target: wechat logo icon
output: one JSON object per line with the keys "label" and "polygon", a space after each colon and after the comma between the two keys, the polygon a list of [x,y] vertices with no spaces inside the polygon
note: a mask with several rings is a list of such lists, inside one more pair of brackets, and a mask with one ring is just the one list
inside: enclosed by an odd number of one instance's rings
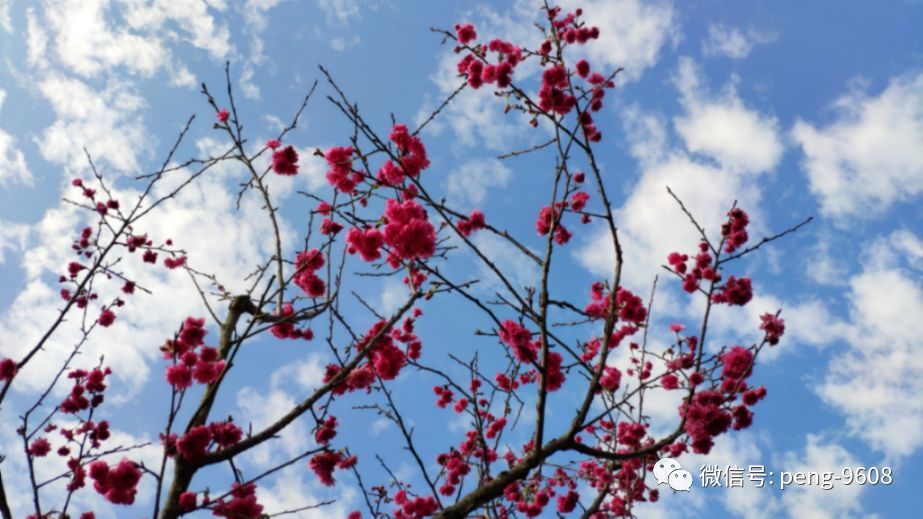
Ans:
{"label": "wechat logo icon", "polygon": [[667,484],[675,491],[684,491],[689,492],[693,482],[692,476],[690,472],[682,468],[678,461],[671,458],[662,458],[654,466],[653,473],[655,478],[659,484]]}

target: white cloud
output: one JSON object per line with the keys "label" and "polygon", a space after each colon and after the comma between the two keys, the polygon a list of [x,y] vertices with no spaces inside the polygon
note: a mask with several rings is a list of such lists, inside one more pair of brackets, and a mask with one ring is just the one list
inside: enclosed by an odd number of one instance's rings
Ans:
{"label": "white cloud", "polygon": [[49,0],[44,2],[40,21],[33,8],[27,9],[27,46],[29,64],[43,68],[48,65],[45,50],[50,42],[53,55],[62,67],[86,78],[93,78],[119,67],[131,74],[147,78],[162,70],[168,73],[173,85],[186,86],[196,83],[187,67],[175,59],[171,48],[178,42],[184,42],[208,52],[212,58],[221,59],[232,51],[228,27],[218,22],[211,11],[225,9],[221,2],[208,3],[195,0],[122,0],[114,3],[107,0]]}
{"label": "white cloud", "polygon": [[29,226],[0,219],[0,266],[5,262],[4,250],[10,250],[17,251],[25,248],[27,239],[29,234]]}
{"label": "white cloud", "polygon": [[823,214],[841,219],[847,217],[871,217],[881,213],[894,203],[909,200],[923,192],[923,74],[895,77],[878,97],[856,90],[838,98],[833,105],[836,113],[835,121],[822,128],[800,120],[793,127],[791,135],[804,151],[803,167],[809,178],[811,192],[818,196]]}
{"label": "white cloud", "polygon": [[102,91],[95,91],[82,81],[58,75],[50,75],[39,82],[38,89],[49,102],[56,115],[55,122],[34,139],[45,160],[67,167],[71,173],[85,170],[88,166],[83,149],[87,149],[98,165],[105,164],[121,173],[138,173],[140,155],[148,154],[152,147],[151,136],[145,129],[139,112],[147,103],[131,85],[112,79]]}
{"label": "white cloud", "polygon": [[390,427],[393,423],[389,420],[384,418],[380,418],[371,423],[371,430],[373,435],[377,436]]}
{"label": "white cloud", "polygon": [[[260,201],[254,196],[244,196],[239,213],[235,208],[238,177],[234,169],[218,166],[190,185],[171,201],[156,209],[136,227],[136,232],[147,232],[157,242],[169,238],[187,251],[189,264],[201,272],[212,273],[231,293],[242,293],[248,285],[244,278],[273,250],[271,228]],[[102,353],[125,389],[123,398],[130,398],[144,385],[151,370],[161,371],[156,345],[187,316],[205,316],[200,299],[188,277],[181,272],[142,264],[136,254],[119,263],[122,272],[153,292],[153,296],[139,293],[130,298],[126,306],[115,310],[118,318],[111,328],[96,331],[83,351],[82,359],[97,359]],[[88,216],[67,203],[48,210],[32,231],[35,244],[24,251],[24,288],[0,317],[0,350],[3,356],[20,357],[55,319],[61,304],[57,286],[45,281],[55,279],[73,257],[71,241]],[[78,338],[79,312],[65,322],[40,355],[50,359],[63,359]],[[42,389],[58,366],[41,358],[28,365],[17,378],[16,390],[27,392]],[[178,173],[167,177],[153,192],[153,196],[162,196],[181,179]],[[98,286],[103,301],[122,285],[115,283]],[[137,192],[116,190],[115,195],[126,205],[137,196]],[[292,229],[282,223],[283,240],[291,244]],[[225,305],[211,295],[211,304],[221,312]],[[97,307],[87,317],[92,321],[97,317]],[[73,189],[67,186],[65,196],[73,196]]]}
{"label": "white cloud", "polygon": [[262,36],[268,25],[267,12],[279,4],[279,0],[247,0],[242,8],[245,24],[245,30],[250,32],[251,39],[249,55],[244,62],[241,73],[240,82],[244,96],[253,99],[260,99],[260,88],[252,81],[256,74],[256,67],[262,64],[266,57],[263,51],[265,46]]}
{"label": "white cloud", "polygon": [[[588,58],[594,66],[612,69],[624,66],[625,70],[619,77],[621,81],[638,80],[644,71],[657,63],[661,49],[676,32],[676,15],[671,5],[665,2],[645,3],[635,0],[602,1],[598,0],[582,1],[568,0],[560,4],[567,10],[583,7],[586,21],[600,28],[600,38],[572,50],[572,58]],[[547,135],[528,131],[529,119],[515,112],[503,115],[500,103],[490,88],[472,89],[466,88],[443,113],[441,120],[454,131],[458,145],[468,147],[477,146],[496,151],[508,151],[529,139],[535,144]],[[487,41],[496,36],[529,48],[536,48],[541,42],[541,34],[532,27],[540,14],[534,3],[527,0],[517,0],[505,13],[484,7],[473,9],[468,18],[476,25],[480,40]],[[450,94],[461,84],[456,68],[460,56],[448,50],[443,56],[433,79],[443,96]],[[522,85],[539,70],[537,61],[529,60],[517,68],[514,79]]]}
{"label": "white cloud", "polygon": [[[306,507],[319,505],[324,499],[317,496],[330,493],[317,483],[312,474],[306,474],[306,470],[303,464],[297,464],[282,470],[274,479],[272,486],[258,485],[257,490],[258,501],[264,508],[264,513],[275,514],[285,511],[299,510]],[[346,517],[354,508],[350,508],[350,504],[355,504],[356,491],[338,481],[337,487],[336,502],[315,508],[299,511],[296,517],[304,519],[322,519]],[[348,473],[340,471],[336,476],[340,479],[346,477]]]}
{"label": "white cloud", "polygon": [[[253,430],[258,431],[272,424],[295,406],[297,402],[291,394],[280,389],[273,389],[264,394],[251,387],[244,387],[238,391],[237,402],[240,417],[245,417],[248,424],[252,424]],[[302,420],[297,420],[281,431],[277,439],[262,444],[247,452],[244,457],[247,461],[258,467],[266,468],[301,454],[308,448],[310,435],[306,426]]]}
{"label": "white cloud", "polygon": [[[751,465],[768,464],[760,447],[760,438],[750,431],[741,431],[723,435],[716,439],[714,447],[708,455],[685,455],[679,459],[680,464],[692,473],[698,489],[701,481],[701,470],[703,466],[716,466],[721,469],[735,466],[746,469]],[[724,507],[735,516],[750,519],[766,519],[779,517],[779,505],[772,497],[772,491],[766,488],[760,488],[745,478],[743,488],[728,488],[720,490]],[[767,471],[772,469],[767,467]]]}
{"label": "white cloud", "polygon": [[[620,225],[620,236],[626,260],[624,267],[624,279],[631,288],[646,290],[655,275],[664,273],[661,267],[671,251],[693,251],[701,237],[666,190],[668,185],[713,237],[726,217],[725,213],[736,198],[739,206],[751,212],[751,219],[756,227],[762,226],[762,219],[757,209],[760,198],[760,189],[733,172],[696,162],[680,154],[672,154],[662,162],[645,170],[623,205],[616,210],[616,218]],[[594,274],[607,277],[611,275],[615,258],[608,230],[599,226],[576,252],[581,263]]]}
{"label": "white cloud", "polygon": [[923,246],[919,237],[910,231],[903,229],[894,231],[890,235],[867,241],[862,260],[865,270],[872,271],[899,270],[905,261],[910,267],[920,270],[923,259]]}
{"label": "white cloud", "polygon": [[[22,451],[21,437],[15,433],[15,427],[19,424],[18,420],[4,420],[0,430],[0,451],[7,457],[4,461],[4,486],[14,517],[25,517],[34,511],[31,486],[28,477],[10,477],[14,475],[26,474],[28,470]],[[68,513],[93,510],[99,519],[117,519],[120,513],[141,514],[143,509],[149,511],[155,489],[154,478],[144,477],[140,480],[134,508],[114,507],[92,488],[94,482],[88,478],[89,485],[84,489],[73,494]],[[118,463],[123,457],[143,464],[148,467],[159,467],[162,452],[159,442],[143,435],[137,436],[117,428],[119,424],[111,421],[110,437],[103,445],[104,449],[133,446],[148,443],[152,444],[137,449],[102,457],[110,464]],[[67,458],[52,454],[35,461],[34,467],[37,479],[41,482],[68,471]],[[41,495],[45,507],[61,507],[66,493],[65,486],[69,480],[61,479],[43,487]],[[60,434],[56,432],[45,436],[51,443],[53,452],[64,443]],[[74,428],[77,422],[59,420],[55,423],[60,427]],[[172,466],[168,463],[168,474]]]}
{"label": "white cloud", "polygon": [[344,25],[348,23],[351,19],[360,16],[360,2],[357,0],[317,0],[318,7],[324,12],[328,24],[337,24]]}
{"label": "white cloud", "polygon": [[[250,386],[241,388],[237,394],[237,405],[240,411],[237,416],[246,418],[253,427],[253,431],[259,431],[273,423],[293,408],[302,397],[296,396],[308,394],[322,385],[326,363],[323,356],[315,353],[302,362],[285,365],[275,370],[271,376],[268,390],[264,393]],[[301,454],[312,445],[313,440],[303,419],[297,419],[281,431],[276,439],[265,443],[244,454],[247,460],[259,468],[268,468],[274,464],[283,462]],[[294,386],[295,391],[285,390],[289,386]]]}
{"label": "white cloud", "polygon": [[21,184],[29,186],[33,184],[33,178],[31,172],[28,167],[24,155],[21,150],[16,148],[16,141],[11,135],[0,129],[0,187],[4,187],[10,184]]}
{"label": "white cloud", "polygon": [[923,240],[912,232],[903,229],[893,232],[890,236],[890,240],[892,245],[897,253],[905,257],[913,268],[919,270],[923,270]]}
{"label": "white cloud", "polygon": [[[444,124],[451,128],[456,140],[455,146],[483,148],[495,151],[509,151],[513,144],[523,139],[523,129],[529,129],[527,120],[516,113],[503,114],[500,102],[486,87],[476,90],[466,87],[443,112],[437,126],[427,127],[427,131],[432,131]],[[458,77],[456,64],[460,58],[457,54],[446,52],[440,61],[436,72],[431,78],[440,90],[441,96],[438,103],[454,91],[464,81]],[[526,134],[532,136],[531,132]]]}
{"label": "white cloud", "polygon": [[311,353],[307,359],[301,362],[286,365],[278,369],[272,374],[270,379],[272,387],[277,388],[285,384],[292,383],[301,390],[301,393],[317,389],[323,384],[323,380],[325,376],[326,362],[325,358],[321,354]]}
{"label": "white cloud", "polygon": [[257,30],[262,31],[266,29],[268,25],[266,14],[270,10],[278,5],[281,0],[247,0],[244,4],[242,9],[247,23]]}
{"label": "white cloud", "polygon": [[[481,232],[474,235],[473,242],[486,256],[491,259],[498,269],[514,287],[535,286],[539,278],[539,271],[538,266],[518,249],[504,239],[492,234]],[[487,267],[479,260],[475,259],[481,273],[480,282],[475,289],[481,291],[494,292],[504,286],[492,270]]]}
{"label": "white cloud", "polygon": [[111,67],[122,66],[133,73],[149,76],[162,67],[169,56],[169,52],[157,39],[149,39],[123,29],[113,29],[106,19],[107,2],[103,0],[56,0],[45,4],[45,21],[52,32],[55,52],[61,63],[77,73],[86,76],[93,76]]}
{"label": "white cloud", "polygon": [[[860,499],[865,487],[860,485],[845,485],[833,480],[834,486],[827,491],[817,486],[793,485],[785,488],[780,501],[789,517],[808,517],[820,519],[863,517]],[[804,453],[787,452],[782,459],[782,466],[785,471],[792,472],[816,473],[831,472],[839,475],[844,467],[855,467],[864,465],[842,446],[831,443],[824,443],[822,437],[808,433]]]}
{"label": "white cloud", "polygon": [[701,86],[701,76],[694,62],[687,57],[680,61],[679,69],[675,80],[682,97],[686,114],[673,119],[677,132],[684,140],[689,151],[710,155],[726,167],[744,172],[761,172],[773,170],[782,156],[783,146],[778,131],[778,120],[774,117],[761,114],[745,106],[737,94],[733,81],[726,86],[722,95],[712,98]]}
{"label": "white cloud", "polygon": [[314,26],[313,30],[316,37],[323,42],[329,43],[330,48],[336,51],[343,51],[348,48],[358,45],[362,40],[355,27],[357,23],[362,17],[364,10],[377,11],[382,5],[391,5],[387,0],[316,0],[317,6],[323,14],[326,27]]}
{"label": "white cloud", "polygon": [[[528,129],[528,119],[515,112],[503,114],[501,102],[493,94],[492,89],[484,87],[476,90],[466,87],[427,129],[437,134],[443,123],[451,128],[455,136],[455,146],[486,148],[493,151],[509,151],[514,144],[523,141],[524,129]],[[483,6],[472,11],[467,19],[476,24],[479,39],[485,41],[495,37],[500,37],[527,47],[536,47],[540,42],[540,34],[531,27],[537,13],[535,6],[520,0],[515,3],[504,13]],[[436,70],[431,79],[438,87],[440,94],[435,104],[440,104],[442,100],[457,89],[464,81],[458,74],[456,66],[461,57],[448,47],[442,55]],[[534,74],[537,69],[535,64],[527,61],[516,68],[514,79],[519,81]],[[534,132],[525,132],[532,139]]]}
{"label": "white cloud", "polygon": [[[301,159],[300,162],[299,177],[304,179],[310,192],[315,193],[330,186],[326,177],[326,163],[316,159],[313,155],[315,147],[306,146],[298,149],[298,152]],[[303,126],[303,121],[299,123]]]}
{"label": "white cloud", "polygon": [[0,0],[0,28],[7,32],[12,32],[12,24],[10,12],[12,5],[12,0]]}
{"label": "white cloud", "polygon": [[491,189],[506,187],[513,172],[497,159],[475,159],[460,165],[451,172],[448,177],[448,196],[452,202],[475,206],[483,203]]}
{"label": "white cloud", "polygon": [[174,87],[189,87],[196,84],[196,78],[188,69],[185,65],[179,64],[175,64],[170,69],[170,85]]}
{"label": "white cloud", "polygon": [[[923,342],[923,324],[914,316],[923,315],[923,288],[919,281],[919,274],[889,263],[896,258],[876,254],[868,259],[862,272],[851,278],[849,294],[851,328],[846,338],[850,349],[831,360],[827,375],[815,389],[824,400],[845,415],[849,431],[892,459],[910,456],[923,446],[923,405],[917,396],[923,392],[923,362],[920,347]],[[895,254],[907,253],[899,249],[907,243],[919,245],[919,238],[902,231],[874,244],[876,248],[891,248]],[[921,260],[918,249],[911,249],[910,263]]]}
{"label": "white cloud", "polygon": [[[711,96],[702,82],[699,71],[691,59],[685,57],[680,63],[674,83],[682,96],[683,114],[673,118],[674,128],[690,152],[707,154],[712,160],[705,161],[669,145],[664,121],[657,116],[644,113],[635,105],[625,112],[623,120],[630,150],[641,166],[641,177],[617,212],[626,260],[624,268],[629,286],[644,287],[660,272],[668,252],[680,250],[693,250],[700,237],[666,189],[668,185],[706,230],[715,237],[733,201],[750,213],[752,236],[765,228],[758,206],[762,194],[754,177],[774,169],[783,153],[775,119],[744,106],[731,82],[720,96]],[[581,263],[592,272],[604,276],[611,275],[614,256],[608,231],[599,227],[593,238],[576,252]]]}
{"label": "white cloud", "polygon": [[822,285],[846,285],[848,277],[848,270],[841,255],[836,255],[831,252],[832,245],[829,237],[822,236],[804,259],[804,271],[810,276],[812,280]]}
{"label": "white cloud", "polygon": [[[843,518],[864,517],[860,501],[865,487],[857,485],[845,485],[832,480],[833,487],[825,490],[820,486],[822,479],[815,485],[801,485],[789,484],[782,493],[778,491],[782,471],[793,473],[799,472],[820,474],[829,471],[838,474],[847,466],[854,467],[864,465],[840,445],[826,441],[822,436],[807,434],[803,451],[789,451],[779,454],[760,448],[760,444],[767,444],[766,438],[755,435],[751,430],[723,435],[716,440],[714,448],[708,455],[685,455],[679,459],[682,466],[693,474],[697,488],[700,482],[700,471],[703,466],[715,466],[720,469],[735,465],[744,469],[745,476],[742,488],[722,488],[719,495],[724,507],[732,516],[747,519],[767,519],[779,517]],[[766,472],[772,471],[775,475],[766,477],[763,489],[746,476],[750,465],[763,465]],[[776,483],[772,486],[768,485],[770,480]],[[684,503],[687,496],[682,496]]]}
{"label": "white cloud", "polygon": [[353,35],[349,37],[336,37],[330,40],[330,44],[331,48],[337,51],[342,51],[348,48],[356,45],[360,43],[361,39],[358,35]]}
{"label": "white cloud", "polygon": [[599,27],[601,37],[574,51],[583,55],[594,65],[604,64],[612,68],[625,67],[625,72],[619,76],[620,81],[637,80],[645,70],[654,66],[659,59],[661,49],[671,40],[678,36],[677,15],[671,3],[662,1],[646,2],[639,0],[565,0],[559,3],[566,10],[571,11],[579,7],[584,9],[584,19],[591,25]]}
{"label": "white cloud", "polygon": [[[763,337],[763,332],[759,330],[761,315],[782,310],[781,318],[785,321],[785,334],[779,345],[765,348],[759,356],[761,362],[773,361],[783,353],[807,346],[823,348],[843,340],[851,331],[850,325],[834,316],[824,302],[816,298],[811,298],[795,301],[784,301],[773,295],[767,293],[763,286],[755,283],[753,299],[745,307],[724,307],[719,311],[710,313],[709,333],[711,337],[709,344],[712,349],[716,350],[725,345],[758,343]],[[694,304],[687,306],[688,316],[694,318],[701,316],[704,310],[704,300],[697,299]]]}
{"label": "white cloud", "polygon": [[[209,4],[198,0],[121,0],[125,6],[124,19],[132,29],[154,32],[164,31],[165,40],[174,39],[184,39],[197,48],[206,50],[215,59],[224,58],[232,49],[229,30],[226,25],[218,24],[209,11]],[[170,22],[174,23],[184,32],[182,36],[166,28]],[[211,3],[213,9],[220,11],[225,8],[224,3]]]}
{"label": "white cloud", "polygon": [[733,59],[741,59],[747,57],[755,45],[769,43],[777,38],[777,34],[766,34],[750,30],[745,34],[735,27],[729,27],[720,23],[711,23],[709,27],[709,32],[707,38],[703,39],[701,46],[703,55],[708,56],[722,56]]}
{"label": "white cloud", "polygon": [[668,138],[666,124],[663,118],[651,113],[644,112],[637,103],[623,109],[621,113],[624,132],[628,137],[628,144],[631,155],[639,162],[642,167],[648,167],[653,166],[665,160],[668,149]]}
{"label": "white cloud", "polygon": [[38,68],[44,68],[47,64],[47,54],[48,36],[42,24],[38,22],[34,8],[31,7],[26,10],[26,33],[27,63],[32,66]]}
{"label": "white cloud", "polygon": [[[16,148],[16,139],[8,133],[0,129],[0,187],[4,187],[9,184],[15,184],[32,185],[33,179],[31,172],[28,167],[24,155],[21,150]],[[0,88],[0,111],[2,111],[3,106],[6,96],[6,92]]]}
{"label": "white cloud", "polygon": [[377,311],[383,315],[390,315],[397,311],[407,300],[409,292],[408,288],[398,277],[385,277],[381,283],[380,303],[377,307]]}

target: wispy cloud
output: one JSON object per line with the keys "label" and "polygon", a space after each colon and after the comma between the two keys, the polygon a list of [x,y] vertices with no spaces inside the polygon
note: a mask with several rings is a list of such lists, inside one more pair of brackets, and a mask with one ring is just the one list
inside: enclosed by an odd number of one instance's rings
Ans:
{"label": "wispy cloud", "polygon": [[797,121],[791,131],[792,138],[802,148],[804,155],[802,166],[808,177],[811,191],[817,196],[823,213],[845,223],[845,217],[865,219],[877,216],[897,202],[905,201],[923,193],[923,74],[909,74],[892,78],[886,89],[876,96],[869,95],[858,88],[838,98],[833,104],[836,119],[822,127],[803,120]]}
{"label": "wispy cloud", "polygon": [[742,59],[748,56],[754,47],[759,44],[769,44],[778,38],[778,33],[765,33],[751,29],[744,32],[737,28],[718,23],[709,24],[708,36],[702,40],[701,47],[703,55],[710,57],[721,56],[732,59]]}

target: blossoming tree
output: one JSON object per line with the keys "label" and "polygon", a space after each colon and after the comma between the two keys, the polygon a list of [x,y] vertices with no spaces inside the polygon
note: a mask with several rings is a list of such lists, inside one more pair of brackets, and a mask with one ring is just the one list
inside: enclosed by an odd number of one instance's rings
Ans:
{"label": "blossoming tree", "polygon": [[[529,207],[542,246],[536,249],[478,210],[465,214],[447,204],[436,190],[421,130],[454,98],[454,94],[416,129],[395,121],[385,132],[370,123],[324,69],[332,101],[355,130],[342,144],[304,158],[286,140],[315,91],[308,94],[290,125],[274,139],[255,147],[247,141],[230,85],[224,101],[202,89],[217,118],[214,127],[228,142],[225,154],[177,163],[175,156],[192,118],[158,172],[138,178],[143,185],[138,198],[121,201],[101,174],[73,181],[74,203],[93,213],[95,222],[73,236],[74,261],[61,267],[61,311],[22,358],[0,358],[0,406],[20,374],[39,362],[60,366],[48,388],[18,417],[22,451],[2,454],[26,458],[27,475],[0,471],[0,515],[13,517],[3,480],[29,478],[34,518],[94,517],[94,510],[75,510],[74,494],[96,492],[113,506],[134,504],[140,484],[153,486],[151,518],[203,514],[232,518],[255,518],[271,512],[258,503],[256,488],[283,468],[299,463],[323,485],[355,485],[364,503],[348,517],[420,518],[576,516],[597,518],[630,516],[637,504],[660,497],[650,472],[658,457],[709,452],[717,436],[749,426],[766,389],[748,384],[762,348],[777,344],[785,329],[778,310],[762,315],[762,340],[754,344],[707,348],[708,318],[723,305],[744,306],[753,298],[750,278],[735,270],[736,260],[797,227],[748,246],[748,215],[741,207],[730,207],[720,233],[702,228],[674,195],[702,238],[698,250],[672,252],[662,268],[692,298],[701,298],[704,311],[695,331],[671,324],[673,343],[664,349],[647,345],[653,290],[648,301],[624,287],[622,242],[607,190],[607,174],[596,160],[595,148],[603,136],[594,122],[620,70],[597,70],[585,59],[570,63],[571,50],[604,36],[582,14],[544,5],[544,40],[534,50],[503,39],[481,40],[471,23],[441,33],[458,54],[459,89],[491,89],[509,112],[547,130],[548,142],[506,155],[545,154],[549,170],[542,176],[548,202],[544,207]],[[160,343],[162,382],[170,388],[170,401],[164,403],[160,463],[150,467],[133,458],[133,446],[110,446],[110,423],[96,416],[111,383],[105,359],[87,366],[78,354],[89,339],[106,341],[105,330],[119,318],[120,308],[144,297],[145,288],[120,269],[124,261],[187,272],[202,296],[202,309],[149,343]],[[231,294],[183,253],[181,237],[154,236],[144,230],[149,214],[217,165],[236,160],[250,175],[239,196],[257,196],[273,231],[274,253],[255,268],[247,291]],[[270,334],[274,341],[302,341],[332,358],[321,385],[263,429],[246,428],[248,416],[219,418],[214,411],[248,343]],[[398,427],[417,485],[397,477],[371,482],[365,469],[376,461],[361,459],[337,439],[339,425],[360,406],[374,409]],[[478,333],[496,346],[465,359],[447,353],[414,330],[432,298],[459,298],[481,314],[488,330]],[[582,225],[594,222],[606,227],[615,259],[609,276],[586,287],[583,300],[570,300],[554,287],[568,275],[554,260]],[[284,241],[268,177],[294,177],[305,160],[325,161],[331,196],[306,193],[308,229],[298,241]],[[407,299],[391,314],[364,328],[340,311],[345,279],[362,269],[403,279]],[[265,443],[300,419],[313,427],[313,448],[262,474],[243,474],[233,463],[237,456]],[[415,414],[449,413],[463,417],[466,430],[459,441],[435,453],[417,443],[412,425]],[[521,286],[473,237],[486,232],[508,243],[541,273],[537,286]],[[391,392],[400,374],[415,372],[432,380],[432,406],[409,413]],[[492,300],[446,266],[467,253],[499,280],[501,288]],[[672,422],[654,428],[643,404],[658,392],[675,392],[682,400]],[[67,319],[80,321],[81,335],[67,358],[47,358],[44,348]],[[581,397],[566,406],[567,418],[551,423],[548,411],[555,394],[565,388]],[[235,482],[224,489],[204,489],[202,473],[229,469]],[[516,71],[527,61],[542,70],[536,96]],[[35,468],[56,455],[66,461],[66,471],[42,480]],[[209,304],[204,285],[220,292],[221,308]],[[510,440],[514,431],[530,438],[524,443]],[[156,190],[168,178],[171,188]],[[525,405],[535,410],[521,418]]]}

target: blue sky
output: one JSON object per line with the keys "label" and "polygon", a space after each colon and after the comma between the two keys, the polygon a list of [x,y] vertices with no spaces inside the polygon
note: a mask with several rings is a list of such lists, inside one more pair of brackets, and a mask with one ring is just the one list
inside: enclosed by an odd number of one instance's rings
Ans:
{"label": "blue sky", "polygon": [[[710,456],[682,458],[684,466],[765,464],[771,470],[837,471],[846,466],[892,466],[895,480],[891,486],[726,490],[695,488],[690,495],[671,495],[639,512],[640,517],[905,517],[922,504],[915,484],[923,478],[923,225],[923,39],[913,25],[923,18],[921,2],[646,2],[639,0],[566,0],[565,7],[583,6],[602,37],[581,50],[595,65],[626,68],[597,120],[604,135],[599,154],[626,243],[627,285],[646,294],[668,251],[693,248],[696,236],[663,188],[669,184],[712,231],[733,199],[752,214],[754,238],[773,233],[813,215],[810,226],[736,266],[754,277],[756,298],[745,310],[722,310],[713,323],[715,346],[756,337],[759,314],[782,307],[788,330],[782,344],[763,357],[754,379],[770,390],[750,430],[722,438]],[[0,357],[16,355],[35,339],[57,305],[55,280],[81,216],[61,201],[71,178],[88,175],[83,147],[120,190],[131,193],[133,176],[156,168],[190,113],[199,116],[184,153],[222,149],[212,115],[197,87],[204,80],[215,93],[223,90],[224,60],[230,60],[237,100],[253,142],[262,142],[288,120],[324,64],[382,132],[393,114],[400,121],[417,122],[455,88],[454,54],[428,29],[471,20],[482,35],[534,42],[535,1],[187,0],[0,1]],[[490,93],[466,91],[424,134],[432,163],[426,181],[463,209],[482,208],[490,219],[540,247],[532,223],[547,194],[534,189],[549,157],[498,161],[496,155],[540,142],[545,134],[502,110]],[[146,279],[156,293],[130,304],[114,326],[88,346],[87,360],[104,353],[115,369],[118,394],[107,410],[125,439],[149,438],[167,408],[157,347],[186,315],[204,315],[186,276],[163,274]],[[187,191],[150,223],[149,233],[173,237],[189,250],[192,264],[235,286],[270,249],[258,199],[245,198],[239,213],[232,206],[241,171],[226,168]],[[234,380],[219,409],[263,424],[315,384],[327,359],[318,347],[264,341],[245,357],[247,375]],[[322,162],[310,156],[314,148],[346,143],[351,128],[324,96],[331,91],[322,84],[290,142],[302,150],[302,173],[287,184],[272,184],[284,207],[286,239],[295,240],[310,206],[295,191],[328,192]],[[447,297],[428,306],[419,328],[429,359],[496,351],[497,344],[472,336],[470,323],[490,327],[464,303]],[[416,477],[397,446],[399,431],[373,413],[357,414],[346,407],[339,411],[343,443],[358,445],[361,466],[372,481],[385,478],[373,457],[377,452],[410,478]],[[275,511],[332,497],[339,503],[319,517],[343,516],[360,502],[348,476],[335,490],[324,489],[302,464],[263,490],[261,501]],[[563,251],[557,288],[577,300],[588,297],[590,284],[610,271],[602,230],[588,225]],[[452,412],[432,413],[431,379],[408,374],[393,384],[408,409],[427,409],[412,418],[431,458],[459,441],[463,432]],[[691,324],[700,308],[671,283],[661,283],[655,304],[653,341],[669,340],[665,327],[673,321]],[[308,424],[299,424],[269,448],[244,460],[253,472],[309,444]],[[349,286],[386,311],[400,305],[402,286],[388,279],[361,278]],[[529,284],[537,274],[500,244],[482,235],[480,243],[518,283]],[[23,375],[6,417],[31,397],[55,366],[46,362]],[[483,276],[485,295],[498,286],[469,259],[460,256],[454,273]],[[675,402],[665,399],[651,408],[655,419],[675,418]],[[563,390],[551,407],[562,417],[577,395]],[[15,442],[11,421],[3,420],[0,443]],[[359,323],[373,322],[357,304],[348,306]],[[214,473],[201,486],[227,484],[227,474]],[[69,348],[67,329],[48,353]],[[535,71],[525,68],[521,80],[535,88]]]}

